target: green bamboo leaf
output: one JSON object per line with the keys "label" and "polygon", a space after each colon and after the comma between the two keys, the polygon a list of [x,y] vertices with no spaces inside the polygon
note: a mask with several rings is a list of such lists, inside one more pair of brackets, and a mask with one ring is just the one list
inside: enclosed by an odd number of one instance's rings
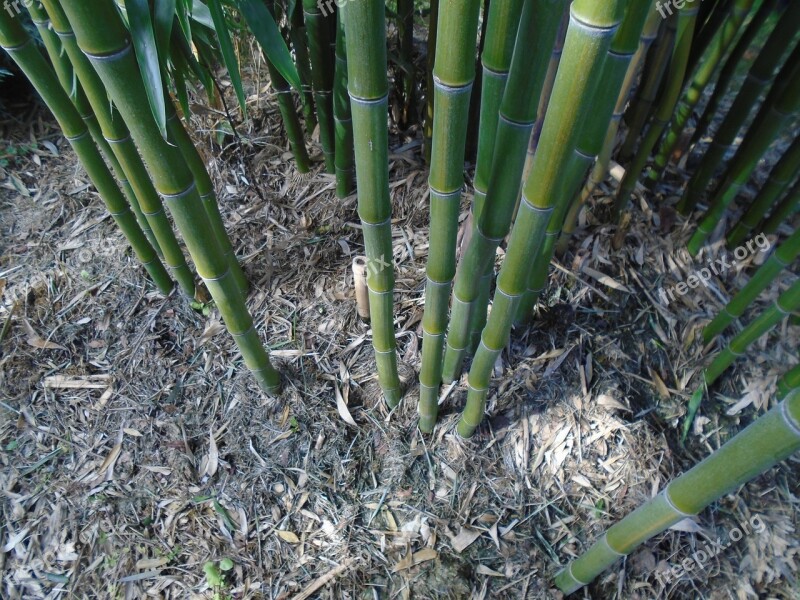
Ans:
{"label": "green bamboo leaf", "polygon": [[284,40],[272,15],[261,0],[239,0],[239,8],[249,28],[253,33],[267,58],[275,66],[279,72],[297,91],[301,93],[301,81],[291,56]]}
{"label": "green bamboo leaf", "polygon": [[190,40],[192,35],[190,22],[189,22],[191,11],[191,6],[192,0],[178,0],[176,7],[176,16],[184,36],[188,40]]}
{"label": "green bamboo leaf", "polygon": [[215,29],[212,17],[208,7],[198,0],[193,0],[191,10],[191,19],[211,29]]}
{"label": "green bamboo leaf", "polygon": [[162,136],[166,137],[166,111],[163,87],[156,43],[151,17],[147,0],[128,0],[126,7],[137,60],[141,71],[152,112]]}
{"label": "green bamboo leaf", "polygon": [[230,75],[232,84],[235,90],[242,112],[246,113],[245,97],[242,85],[238,64],[223,11],[219,0],[209,0],[209,7],[214,26],[220,45],[223,61]]}
{"label": "green bamboo leaf", "polygon": [[175,17],[176,5],[176,0],[160,0],[154,4],[153,24],[155,40],[161,66],[165,68],[167,58],[169,55],[169,47],[172,29]]}

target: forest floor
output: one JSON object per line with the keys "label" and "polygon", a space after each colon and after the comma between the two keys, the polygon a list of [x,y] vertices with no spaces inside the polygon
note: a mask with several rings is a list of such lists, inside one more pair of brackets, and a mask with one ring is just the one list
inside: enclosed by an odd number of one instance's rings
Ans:
{"label": "forest floor", "polygon": [[[390,167],[396,283],[396,330],[406,397],[391,415],[379,397],[368,327],[356,317],[350,263],[363,249],[355,197],[336,200],[333,179],[317,165],[309,175],[298,175],[282,137],[276,105],[262,82],[251,83],[250,121],[238,127],[239,141],[223,131],[224,114],[198,106],[193,120],[198,144],[207,155],[228,230],[253,285],[248,304],[286,382],[282,397],[273,401],[260,394],[214,310],[196,310],[178,293],[159,295],[136,262],[49,114],[29,98],[7,101],[1,134],[4,162],[0,175],[0,326],[10,319],[10,331],[0,344],[0,565],[2,598],[351,598],[557,598],[551,577],[601,533],[768,408],[777,376],[797,362],[800,328],[786,325],[758,342],[722,379],[702,408],[685,448],[678,443],[686,403],[715,344],[703,349],[698,333],[765,256],[756,250],[710,283],[665,303],[658,294],[725,252],[717,244],[692,263],[682,249],[692,226],[672,212],[681,172],[672,171],[657,192],[642,194],[621,250],[611,248],[616,228],[601,224],[615,184],[611,179],[597,191],[570,252],[551,267],[550,283],[531,327],[517,328],[497,364],[484,424],[470,441],[459,440],[453,429],[466,393],[463,381],[448,390],[434,435],[424,437],[416,430],[415,405],[428,234],[427,175],[416,133],[391,139]],[[793,458],[649,542],[576,596],[597,598],[798,598],[800,466]],[[667,571],[718,539],[725,547],[675,581]],[[787,273],[748,312],[749,319],[769,303],[792,275]],[[467,185],[461,216],[467,218],[471,190]]]}

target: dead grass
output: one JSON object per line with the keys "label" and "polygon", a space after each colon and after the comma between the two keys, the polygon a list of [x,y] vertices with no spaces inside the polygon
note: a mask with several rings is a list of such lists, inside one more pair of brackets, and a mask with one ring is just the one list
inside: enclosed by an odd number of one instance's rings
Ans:
{"label": "dead grass", "polygon": [[[46,112],[19,107],[3,125],[2,140],[35,141],[38,149],[5,168],[0,186],[2,323],[11,318],[11,331],[0,347],[0,484],[3,518],[0,595],[5,598],[215,598],[446,598],[554,598],[549,579],[599,534],[766,409],[776,376],[796,361],[800,329],[786,325],[756,344],[716,388],[702,411],[687,449],[677,445],[680,420],[707,354],[696,339],[703,324],[748,277],[744,266],[664,307],[657,300],[657,289],[695,270],[680,252],[689,230],[653,196],[644,197],[622,250],[611,250],[612,228],[596,224],[612,188],[601,189],[569,259],[556,265],[534,325],[518,330],[498,362],[485,424],[472,441],[459,440],[452,430],[464,398],[464,385],[455,385],[443,403],[441,421],[431,438],[415,430],[415,374],[419,364],[427,231],[426,172],[416,145],[394,138],[390,160],[396,287],[396,325],[402,373],[410,388],[404,401],[391,415],[379,400],[368,328],[356,317],[350,263],[363,250],[354,198],[335,200],[333,178],[319,172],[298,176],[285,149],[274,102],[252,101],[253,121],[220,147],[211,148],[216,112],[195,118],[199,143],[209,154],[226,224],[254,288],[248,304],[285,377],[285,392],[277,402],[260,396],[213,310],[205,316],[175,294],[164,299],[147,281]],[[692,523],[658,536],[596,581],[583,596],[603,598],[790,598],[798,595],[798,463],[792,459],[721,500]],[[767,527],[730,546],[706,568],[665,588],[655,575],[757,514]],[[210,589],[203,564],[230,558],[222,590]],[[793,275],[786,274],[749,314],[756,314]],[[356,424],[344,423],[341,404]]]}

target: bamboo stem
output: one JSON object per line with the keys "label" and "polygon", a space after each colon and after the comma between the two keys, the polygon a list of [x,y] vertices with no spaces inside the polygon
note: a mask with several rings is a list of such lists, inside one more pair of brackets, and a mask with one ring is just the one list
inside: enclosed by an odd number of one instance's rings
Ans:
{"label": "bamboo stem", "polygon": [[55,117],[113,218],[131,245],[138,258],[162,293],[167,294],[172,290],[173,283],[154,250],[146,238],[90,136],[86,125],[59,82],[56,75],[36,48],[18,18],[11,16],[10,11],[0,11],[0,44],[25,74]]}
{"label": "bamboo stem", "polygon": [[199,189],[202,180],[196,180],[187,161],[201,162],[197,154],[187,153],[186,143],[192,143],[177,119],[171,101],[166,106],[174,112],[168,119],[169,140],[164,140],[152,115],[128,34],[111,0],[99,0],[88,4],[78,0],[62,0],[61,4],[75,33],[78,44],[93,64],[149,166],[157,189],[164,199],[195,263],[198,274],[202,277],[242,355],[246,365],[266,393],[278,393],[281,377],[273,368],[248,311],[231,263],[213,226]]}
{"label": "bamboo stem", "polygon": [[349,96],[347,90],[347,65],[345,35],[344,27],[341,17],[341,12],[337,12],[336,50],[336,67],[333,92],[333,107],[335,131],[335,161],[337,192],[338,198],[345,198],[354,191],[355,185],[353,137],[352,119]]}
{"label": "bamboo stem", "polygon": [[673,481],[659,494],[607,530],[595,544],[579,558],[571,562],[555,577],[555,585],[565,594],[569,594],[588,584],[621,557],[628,555],[640,545],[684,518],[695,515],[724,495],[744,484],[790,456],[800,448],[800,390],[795,389],[779,404],[739,433],[701,462]]}

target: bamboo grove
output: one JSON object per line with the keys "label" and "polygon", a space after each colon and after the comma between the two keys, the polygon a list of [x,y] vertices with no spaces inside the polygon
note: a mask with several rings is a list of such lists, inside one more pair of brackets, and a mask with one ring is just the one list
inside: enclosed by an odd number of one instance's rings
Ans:
{"label": "bamboo grove", "polygon": [[[324,171],[334,177],[336,198],[356,195],[364,242],[371,333],[377,376],[388,408],[398,407],[406,392],[398,376],[392,249],[392,205],[389,184],[390,127],[418,132],[428,165],[429,238],[418,376],[418,427],[425,434],[436,428],[443,384],[462,383],[457,435],[470,438],[483,423],[496,362],[516,333],[536,318],[535,306],[546,288],[552,257],[568,253],[582,213],[606,184],[615,191],[597,212],[616,232],[615,243],[623,244],[638,202],[668,202],[660,191],[666,183],[681,190],[674,203],[691,257],[736,248],[753,239],[770,240],[770,255],[704,328],[703,340],[712,350],[683,416],[681,440],[685,440],[709,390],[748,347],[800,309],[800,280],[780,285],[800,253],[800,228],[791,227],[800,206],[800,2],[780,0],[683,0],[670,3],[645,0],[490,0],[432,1],[424,14],[409,0],[397,0],[395,10],[376,0],[250,0],[201,2],[128,0],[122,8],[110,0],[41,0],[27,6],[43,45],[34,44],[14,9],[0,11],[0,44],[27,76],[59,124],[113,218],[157,288],[166,295],[176,285],[189,300],[207,287],[251,374],[266,393],[279,394],[280,380],[246,305],[249,286],[224,227],[211,178],[180,116],[189,114],[192,84],[216,103],[214,69],[226,69],[244,119],[247,115],[236,42],[251,34],[260,48],[297,172]],[[618,559],[685,516],[697,514],[716,499],[792,454],[800,447],[800,383],[796,366],[779,381],[775,406],[609,531],[554,579],[565,594],[586,585]],[[427,24],[427,56],[415,63],[415,25]],[[776,299],[758,315],[752,307],[770,289]],[[766,180],[759,184],[758,165],[769,161]],[[468,216],[460,236],[458,227],[464,210]]]}

